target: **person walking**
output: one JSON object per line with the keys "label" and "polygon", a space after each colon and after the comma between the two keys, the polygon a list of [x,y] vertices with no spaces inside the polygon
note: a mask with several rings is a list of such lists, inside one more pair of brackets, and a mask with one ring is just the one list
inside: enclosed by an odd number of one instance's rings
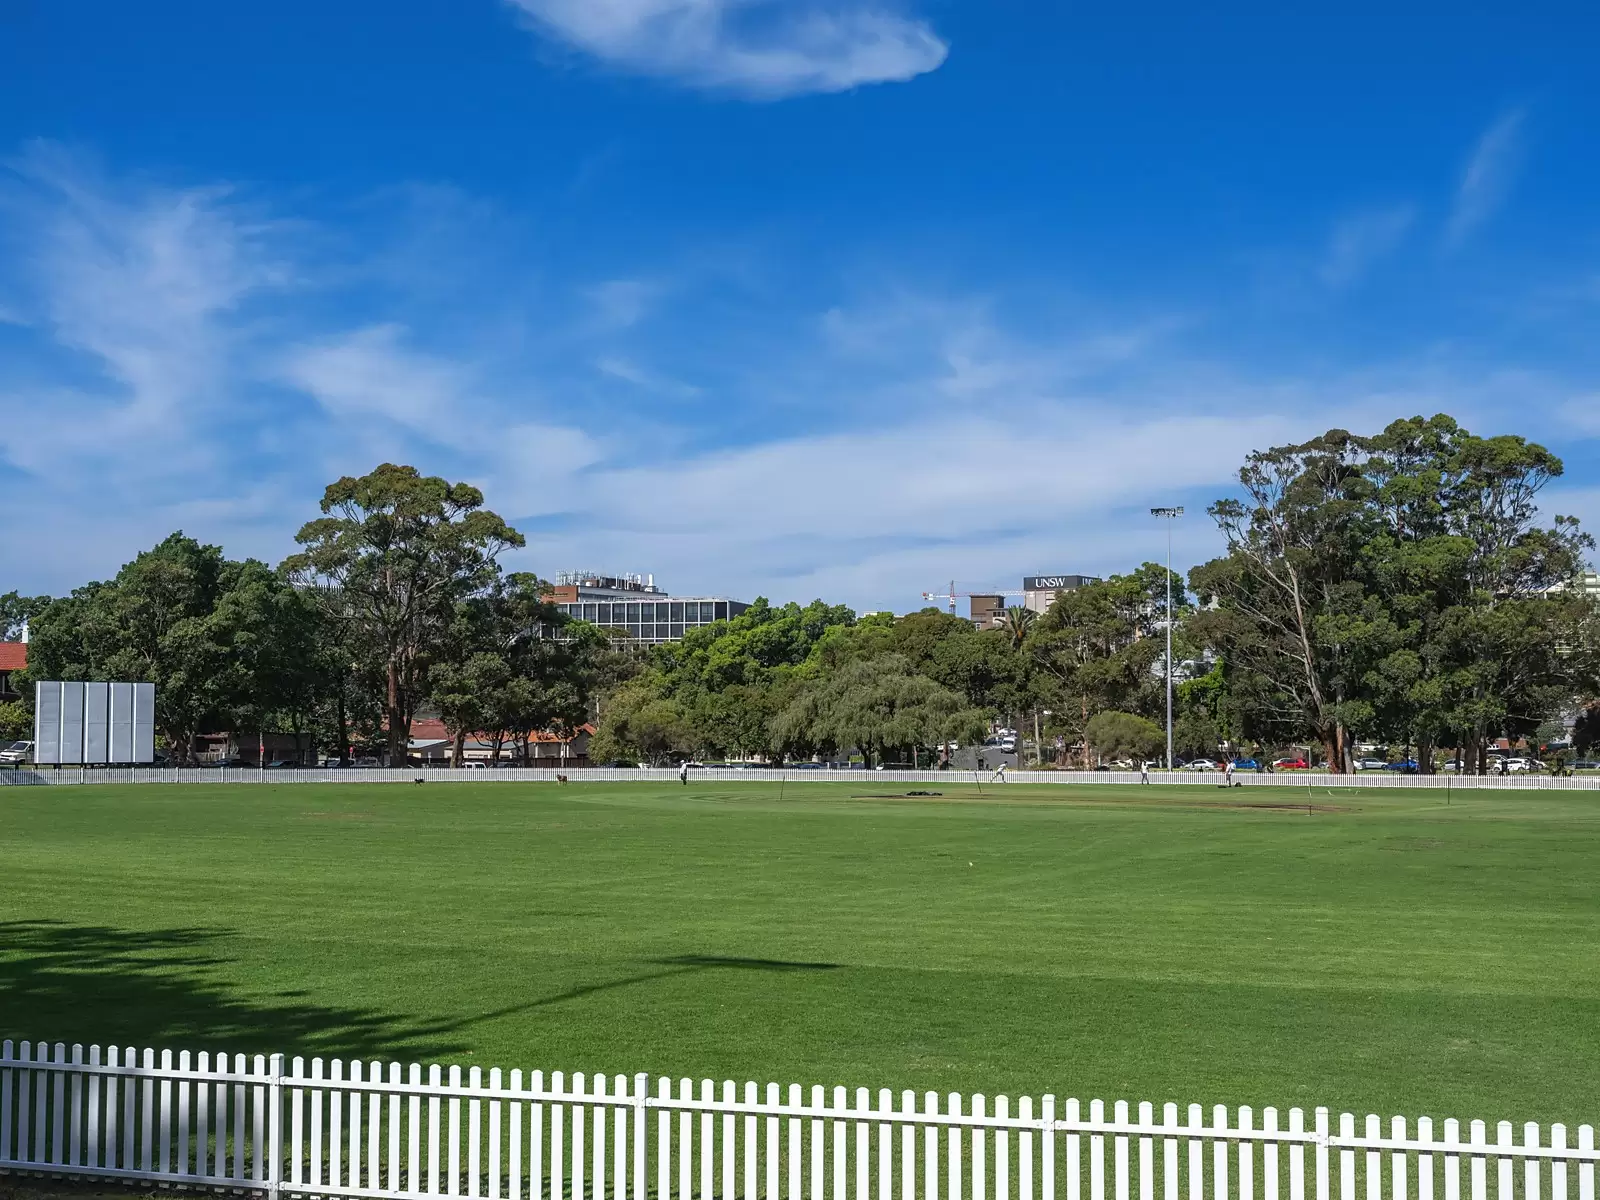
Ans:
{"label": "person walking", "polygon": [[1007,765],[1003,759],[995,771],[991,781],[1002,783],[1006,782],[1006,775]]}
{"label": "person walking", "polygon": [[1232,787],[1235,768],[1235,764],[1233,758],[1229,757],[1226,762],[1224,768],[1224,787]]}
{"label": "person walking", "polygon": [[1147,785],[1150,783],[1149,774],[1149,761],[1141,759],[1140,766],[1140,781],[1141,785]]}
{"label": "person walking", "polygon": [[679,778],[682,784],[686,787],[689,770],[687,759],[680,764]]}

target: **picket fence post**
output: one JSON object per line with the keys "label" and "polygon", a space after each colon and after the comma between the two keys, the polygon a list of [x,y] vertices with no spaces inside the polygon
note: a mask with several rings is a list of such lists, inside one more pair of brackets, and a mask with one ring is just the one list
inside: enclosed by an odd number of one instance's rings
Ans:
{"label": "picket fence post", "polygon": [[272,1200],[279,1200],[282,1191],[283,1173],[282,1116],[282,1091],[284,1056],[280,1053],[273,1053],[270,1058],[267,1094],[267,1122],[266,1177],[268,1197]]}

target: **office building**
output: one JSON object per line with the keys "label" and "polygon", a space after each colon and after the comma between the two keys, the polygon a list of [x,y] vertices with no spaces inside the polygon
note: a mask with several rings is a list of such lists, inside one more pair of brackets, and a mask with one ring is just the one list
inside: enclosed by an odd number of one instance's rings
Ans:
{"label": "office building", "polygon": [[625,629],[631,639],[644,645],[679,641],[688,630],[735,617],[749,608],[749,604],[725,597],[672,597],[654,584],[653,575],[605,575],[583,572],[573,572],[558,576],[557,582],[546,595],[565,615],[601,626]]}
{"label": "office building", "polygon": [[1024,607],[1041,614],[1048,610],[1060,593],[1102,582],[1099,578],[1068,574],[1024,576],[1023,583]]}

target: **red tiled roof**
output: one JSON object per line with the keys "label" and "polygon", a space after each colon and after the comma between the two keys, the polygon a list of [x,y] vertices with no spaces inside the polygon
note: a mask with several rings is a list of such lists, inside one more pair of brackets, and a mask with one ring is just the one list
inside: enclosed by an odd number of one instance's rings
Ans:
{"label": "red tiled roof", "polygon": [[27,643],[13,642],[0,642],[0,671],[23,670],[27,664]]}
{"label": "red tiled roof", "polygon": [[[410,740],[426,742],[450,740],[451,736],[441,720],[433,719],[419,719],[412,722],[410,730]],[[538,732],[533,735],[532,742],[545,743],[559,742],[564,740],[552,732]],[[489,741],[487,735],[480,733],[468,734],[468,740],[478,740]],[[583,725],[579,731],[592,735],[595,731],[593,725]]]}

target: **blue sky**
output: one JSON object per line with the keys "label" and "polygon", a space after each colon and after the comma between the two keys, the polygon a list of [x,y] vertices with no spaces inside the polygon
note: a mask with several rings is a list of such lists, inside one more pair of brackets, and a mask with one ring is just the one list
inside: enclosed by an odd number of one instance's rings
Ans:
{"label": "blue sky", "polygon": [[1149,505],[1187,504],[1176,553],[1187,564],[1216,549],[1204,505],[1225,492],[1246,451],[1339,425],[1370,431],[1394,416],[1449,410],[1478,432],[1520,432],[1556,448],[1569,466],[1549,505],[1600,526],[1600,106],[1592,58],[1600,17],[1593,3],[1105,5],[1002,0],[244,0],[232,1],[0,0],[0,477],[14,505],[0,532],[0,588],[60,591],[106,573],[174,528],[276,562],[330,480],[391,459],[475,483],[530,539],[521,568],[648,571],[673,592],[829,600],[905,611],[946,581],[1013,585],[1024,572],[1115,572],[1163,552]]}

